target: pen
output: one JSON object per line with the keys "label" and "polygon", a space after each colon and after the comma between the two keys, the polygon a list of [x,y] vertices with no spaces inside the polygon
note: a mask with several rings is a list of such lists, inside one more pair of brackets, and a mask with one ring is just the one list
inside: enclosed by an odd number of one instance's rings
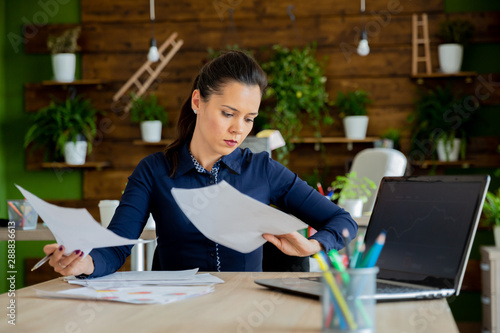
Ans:
{"label": "pen", "polygon": [[328,253],[328,255],[327,255],[331,262],[334,268],[341,272],[341,276],[344,283],[348,284],[350,279],[349,275],[346,271],[346,267],[344,265],[340,256],[336,250],[335,249],[331,249]]}
{"label": "pen", "polygon": [[42,259],[35,264],[31,270],[32,271],[33,271],[39,268],[40,267],[49,260],[53,253],[52,253],[48,255],[47,255]]}
{"label": "pen", "polygon": [[317,259],[319,263],[320,267],[324,274],[324,278],[329,286],[333,296],[334,304],[338,305],[339,309],[351,330],[354,330],[358,327],[349,308],[341,292],[336,283],[332,273],[329,269],[327,262],[325,259],[328,258],[324,252],[320,251],[312,256]]}
{"label": "pen", "polygon": [[356,264],[358,260],[360,253],[362,244],[363,246],[364,234],[361,235],[358,235],[355,245],[351,260],[350,261],[350,267],[352,268],[356,268]]}
{"label": "pen", "polygon": [[325,196],[325,194],[322,187],[321,183],[318,182],[317,185],[318,191],[319,191],[321,195]]}
{"label": "pen", "polygon": [[348,229],[346,228],[344,228],[342,232],[342,235],[344,242],[347,258],[347,266],[349,269],[350,265],[351,255],[349,245],[351,241]]}
{"label": "pen", "polygon": [[366,255],[363,259],[362,264],[361,262],[361,267],[374,267],[376,263],[382,249],[385,243],[386,236],[386,232],[382,231],[377,238],[375,242]]}

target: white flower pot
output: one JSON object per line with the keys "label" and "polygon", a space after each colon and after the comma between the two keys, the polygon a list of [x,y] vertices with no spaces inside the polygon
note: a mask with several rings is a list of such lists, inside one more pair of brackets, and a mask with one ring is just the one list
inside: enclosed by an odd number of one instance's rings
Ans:
{"label": "white flower pot", "polygon": [[493,227],[494,237],[495,242],[496,246],[496,247],[500,248],[500,226],[497,225]]}
{"label": "white flower pot", "polygon": [[441,161],[447,162],[458,161],[460,152],[461,139],[456,138],[452,141],[448,141],[446,144],[446,148],[445,149],[445,144],[443,139],[438,140],[437,143],[437,150],[438,160]]}
{"label": "white flower pot", "polygon": [[363,203],[361,199],[347,199],[343,201],[342,206],[347,212],[349,212],[352,217],[361,217],[362,213]]}
{"label": "white flower pot", "polygon": [[463,55],[463,46],[459,44],[451,43],[446,44],[442,44],[438,46],[439,63],[440,63],[441,72],[450,74],[459,72],[461,68]]}
{"label": "white flower pot", "polygon": [[148,142],[157,142],[161,141],[162,129],[162,125],[161,121],[157,120],[153,121],[144,121],[140,123],[141,132],[142,138],[143,141]]}
{"label": "white flower pot", "polygon": [[54,76],[54,80],[60,82],[70,82],[74,81],[75,77],[76,61],[76,55],[71,53],[63,53],[59,54],[52,54],[52,63]]}
{"label": "white flower pot", "polygon": [[344,129],[346,138],[351,139],[365,139],[366,137],[367,128],[369,119],[368,116],[346,116],[343,120]]}
{"label": "white flower pot", "polygon": [[64,150],[64,154],[65,160],[67,164],[76,165],[81,165],[85,164],[85,161],[87,153],[87,141],[80,141],[72,142],[74,141],[69,141],[65,143]]}
{"label": "white flower pot", "polygon": [[101,223],[104,228],[107,228],[111,221],[113,216],[114,216],[115,211],[119,204],[119,200],[100,200],[99,204],[98,205],[100,213]]}

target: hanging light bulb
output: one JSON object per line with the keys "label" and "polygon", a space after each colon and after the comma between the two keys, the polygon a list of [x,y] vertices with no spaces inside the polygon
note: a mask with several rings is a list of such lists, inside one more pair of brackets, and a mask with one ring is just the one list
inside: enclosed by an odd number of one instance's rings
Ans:
{"label": "hanging light bulb", "polygon": [[365,56],[369,54],[370,50],[368,43],[367,37],[367,33],[364,27],[365,23],[365,0],[361,0],[361,9],[363,25],[363,30],[361,34],[361,38],[358,45],[357,50],[358,55],[363,56]]}
{"label": "hanging light bulb", "polygon": [[151,38],[149,51],[147,57],[149,61],[153,62],[157,62],[159,59],[159,54],[156,41],[154,37],[152,38]]}
{"label": "hanging light bulb", "polygon": [[358,45],[357,50],[358,55],[363,56],[369,55],[370,49],[367,38],[367,34],[365,30],[363,30],[362,33],[361,38]]}
{"label": "hanging light bulb", "polygon": [[150,0],[150,17],[152,25],[152,38],[151,38],[149,51],[147,57],[148,60],[152,62],[157,62],[159,59],[159,54],[156,40],[154,36],[154,29],[155,17],[154,4],[154,0]]}

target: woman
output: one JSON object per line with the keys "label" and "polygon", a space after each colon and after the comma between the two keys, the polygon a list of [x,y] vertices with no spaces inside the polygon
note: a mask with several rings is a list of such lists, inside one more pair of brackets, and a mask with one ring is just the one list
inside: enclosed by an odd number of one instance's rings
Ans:
{"label": "woman", "polygon": [[[121,236],[134,239],[139,237],[151,212],[156,222],[156,230],[158,238],[157,262],[161,270],[174,270],[198,268],[203,271],[262,271],[262,247],[248,254],[239,253],[209,240],[195,228],[178,207],[171,194],[171,188],[198,188],[218,183],[224,180],[240,191],[266,204],[273,204],[294,215],[319,231],[308,240],[297,232],[284,235],[262,235],[284,253],[293,256],[309,256],[321,250],[338,249],[344,247],[341,232],[346,227],[353,236],[357,231],[357,226],[349,214],[325,198],[290,171],[264,153],[254,154],[247,149],[237,148],[250,132],[258,113],[262,95],[267,84],[266,75],[254,60],[242,52],[230,51],[207,63],[201,70],[194,82],[191,94],[182,108],[178,124],[178,137],[165,151],[149,155],[141,161],[130,177],[119,206],[108,228]],[[64,248],[52,243],[44,248],[46,254],[53,253],[49,262],[56,272],[66,275],[97,277],[112,273],[120,268],[129,254],[132,246],[93,249],[87,257],[78,250],[68,256],[63,256]]]}

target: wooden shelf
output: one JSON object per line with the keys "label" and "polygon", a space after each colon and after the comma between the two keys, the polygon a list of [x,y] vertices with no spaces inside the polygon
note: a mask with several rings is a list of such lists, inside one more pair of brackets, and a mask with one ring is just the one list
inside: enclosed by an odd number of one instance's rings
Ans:
{"label": "wooden shelf", "polygon": [[50,169],[56,168],[58,169],[69,168],[91,169],[94,168],[99,170],[103,168],[111,166],[111,163],[106,161],[102,161],[104,162],[86,162],[85,164],[81,165],[75,165],[69,164],[62,162],[48,162],[42,163],[42,168],[52,168]]}
{"label": "wooden shelf", "polygon": [[364,139],[350,139],[343,137],[324,137],[320,138],[312,137],[304,137],[306,138],[294,139],[290,139],[290,143],[303,144],[316,144],[315,150],[319,150],[319,144],[321,143],[325,144],[334,143],[347,144],[347,150],[352,151],[354,143],[372,143],[381,139],[378,137],[367,137]]}
{"label": "wooden shelf", "polygon": [[453,167],[470,168],[470,167],[473,163],[473,161],[467,160],[462,160],[450,162],[437,161],[431,160],[425,160],[421,163],[414,163],[414,165],[425,169],[430,167],[437,166]]}
{"label": "wooden shelf", "polygon": [[71,82],[61,82],[48,80],[40,82],[42,86],[58,86],[63,88],[64,89],[69,89],[76,90],[76,86],[96,86],[96,90],[101,90],[103,85],[109,82],[98,79],[86,79],[82,80],[75,80]]}
{"label": "wooden shelf", "polygon": [[355,140],[357,139],[350,139],[343,137],[324,137],[320,138],[310,137],[304,137],[306,138],[296,139],[290,139],[290,142],[295,143],[365,143],[374,142],[380,140],[380,138],[378,137],[367,137],[364,139]]}
{"label": "wooden shelf", "polygon": [[477,72],[473,72],[472,71],[468,72],[461,72],[446,74],[448,73],[438,73],[440,72],[427,74],[428,73],[421,73],[413,75],[411,75],[411,78],[417,79],[417,83],[419,84],[423,84],[424,79],[429,79],[450,78],[465,78],[465,82],[467,83],[471,83],[472,82],[472,78],[477,76]]}
{"label": "wooden shelf", "polygon": [[133,141],[133,145],[152,146],[165,146],[174,142],[174,139],[165,139],[158,142],[148,142],[141,140],[135,140]]}
{"label": "wooden shelf", "polygon": [[42,85],[47,86],[66,86],[72,85],[70,86],[81,85],[98,85],[107,83],[108,82],[98,79],[84,79],[82,80],[75,80],[71,82],[64,82],[54,81],[48,80],[42,81]]}

